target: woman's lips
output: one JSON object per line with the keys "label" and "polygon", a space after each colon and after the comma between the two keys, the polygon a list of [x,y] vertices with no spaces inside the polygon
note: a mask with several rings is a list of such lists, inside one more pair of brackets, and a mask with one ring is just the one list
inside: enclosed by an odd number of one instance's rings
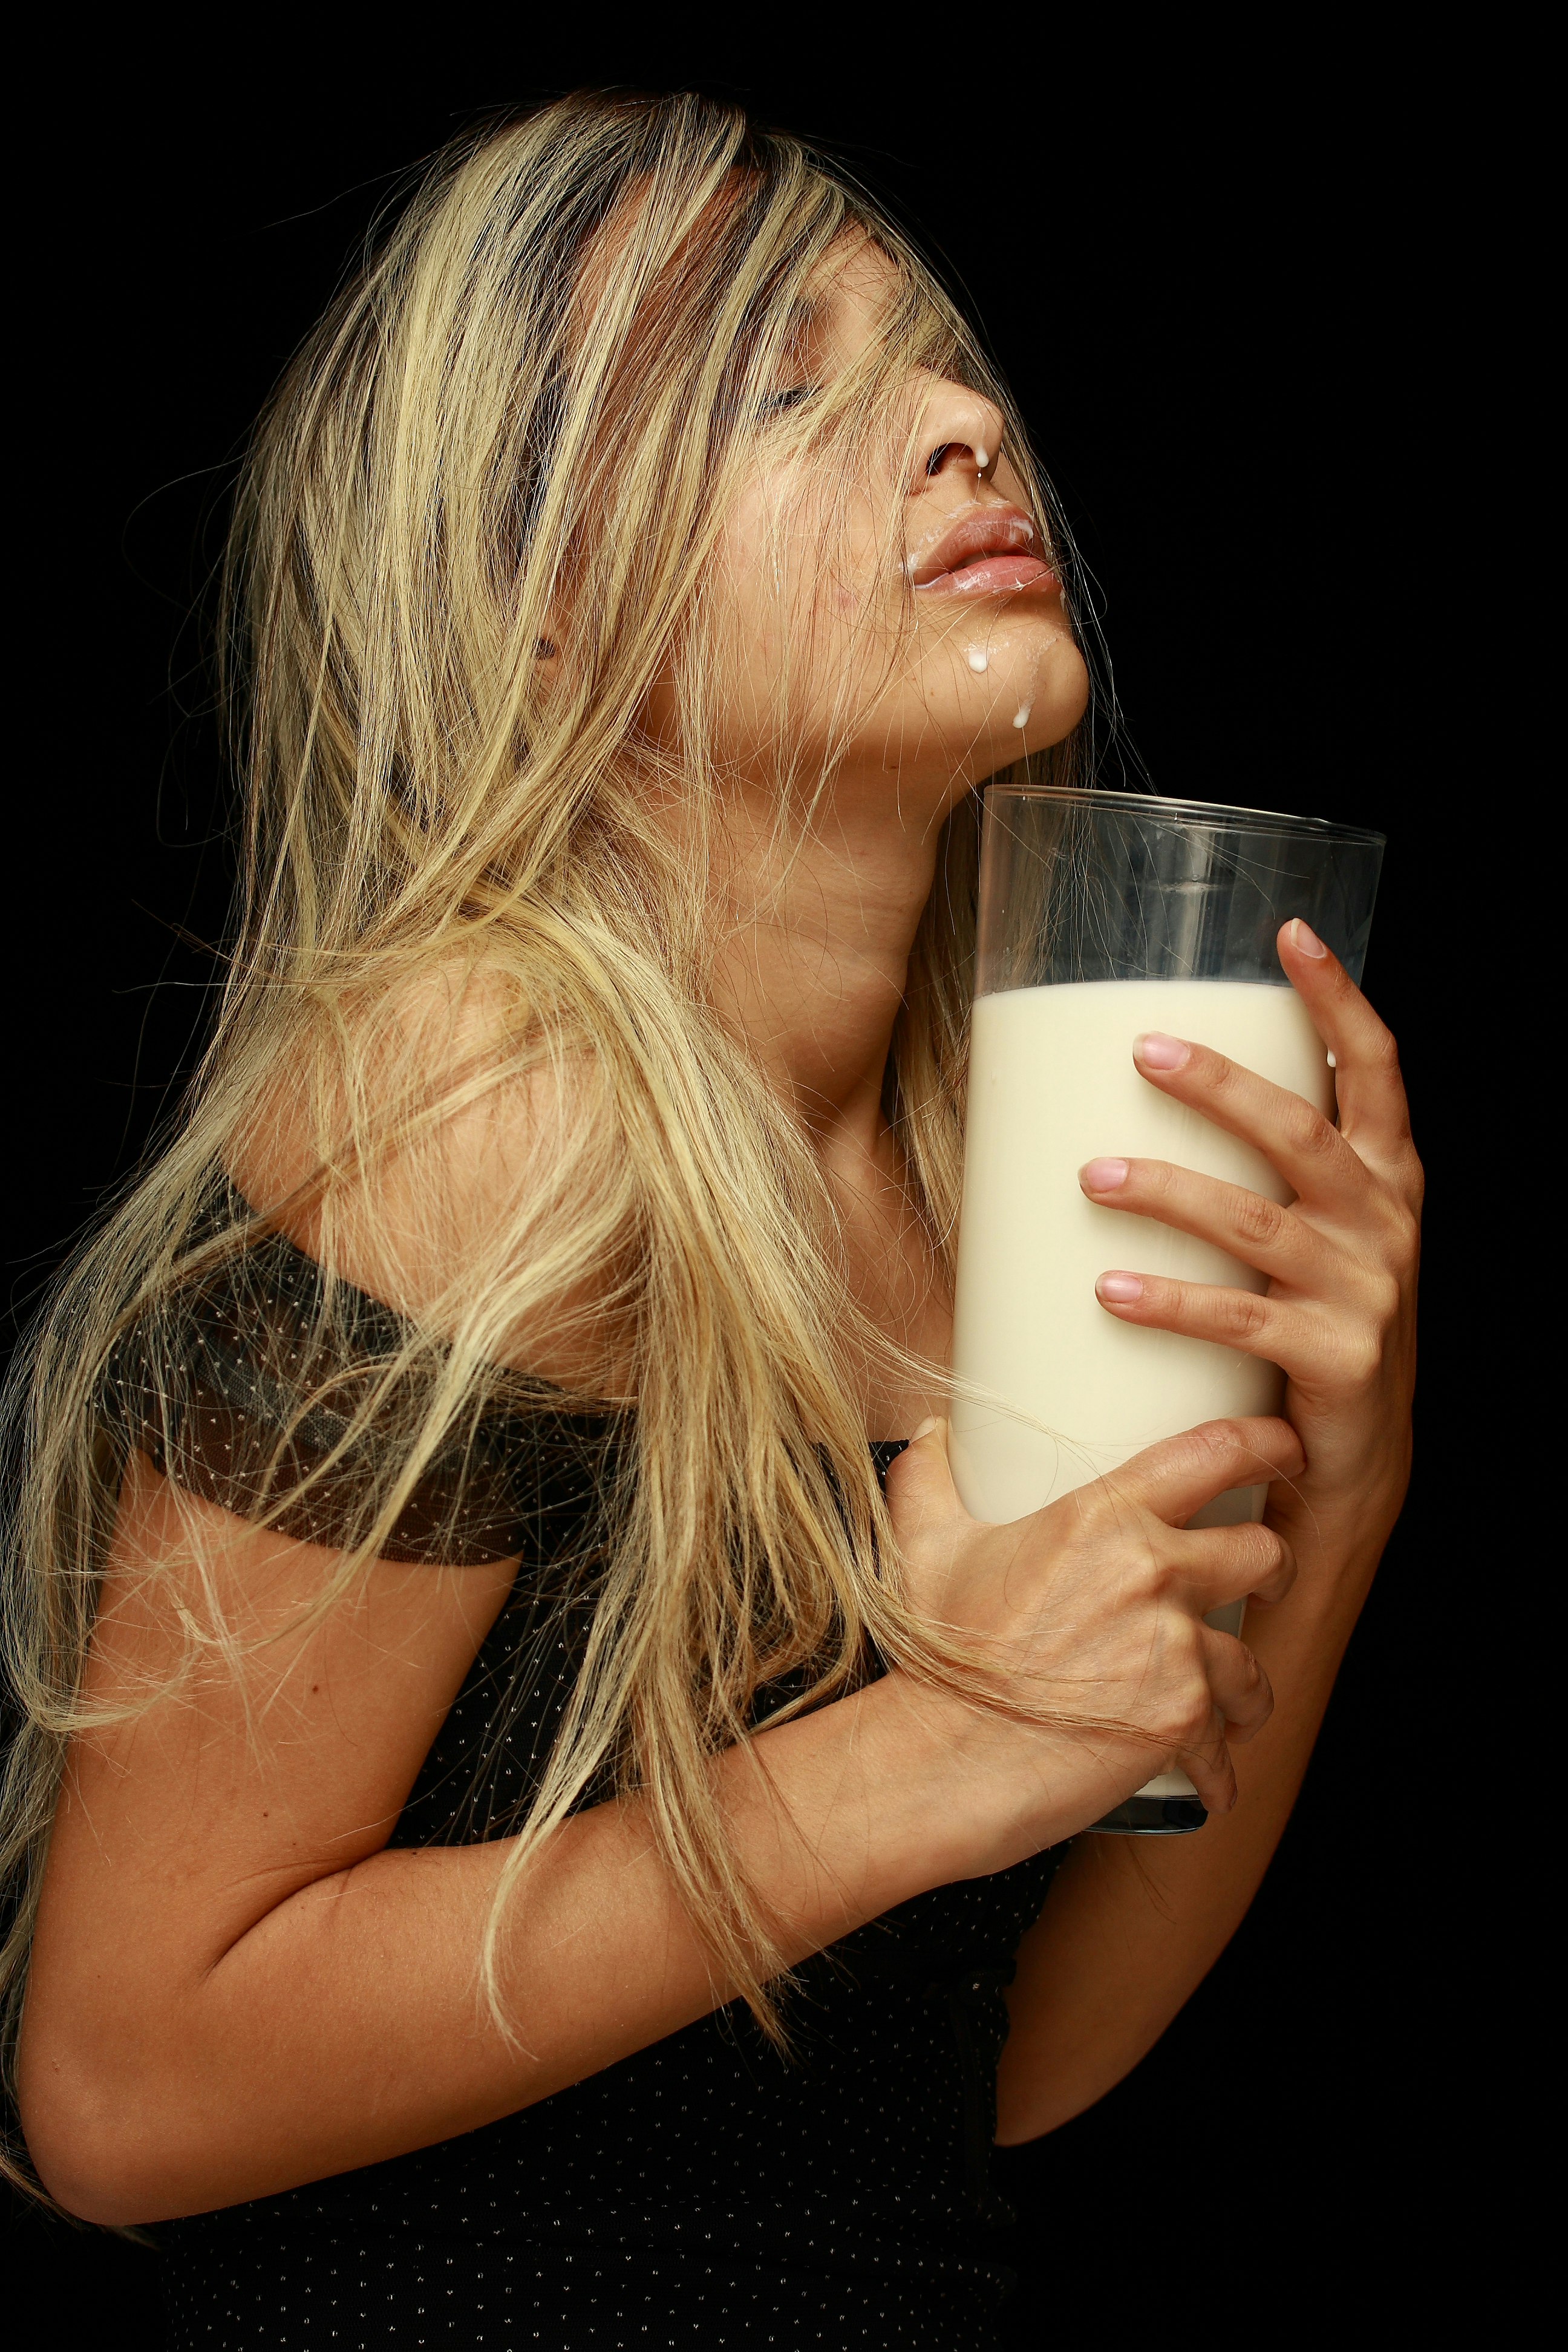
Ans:
{"label": "woman's lips", "polygon": [[1041,536],[1031,519],[1009,501],[972,507],[907,567],[917,593],[947,596],[1056,592],[1062,583],[1049,564],[1037,552]]}
{"label": "woman's lips", "polygon": [[1059,591],[1060,580],[1049,565],[1038,558],[1020,553],[1004,553],[982,557],[920,583],[916,593],[943,595],[970,595],[1032,591],[1043,593]]}

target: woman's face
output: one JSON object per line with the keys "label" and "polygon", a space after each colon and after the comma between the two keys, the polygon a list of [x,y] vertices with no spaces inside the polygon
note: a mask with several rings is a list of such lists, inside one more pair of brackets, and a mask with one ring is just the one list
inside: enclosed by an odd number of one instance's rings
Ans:
{"label": "woman's face", "polygon": [[[905,823],[938,821],[973,785],[1023,753],[1061,740],[1083,716],[1089,687],[1044,535],[1006,459],[998,410],[971,390],[921,371],[910,378],[907,398],[917,453],[907,479],[888,467],[837,499],[805,463],[768,460],[764,424],[756,471],[730,513],[709,583],[721,764],[738,782],[770,789],[782,749],[809,789],[837,751],[832,803],[840,816],[894,805]],[[872,244],[846,242],[824,278],[818,312],[805,342],[800,383],[780,384],[781,402],[807,395],[879,335],[894,269]],[[673,681],[656,694],[647,718],[666,742],[675,726]]]}

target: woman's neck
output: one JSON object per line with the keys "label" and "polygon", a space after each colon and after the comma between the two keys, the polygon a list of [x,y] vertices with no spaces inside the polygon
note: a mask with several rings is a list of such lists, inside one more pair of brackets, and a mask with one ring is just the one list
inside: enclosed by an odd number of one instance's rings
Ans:
{"label": "woman's neck", "polygon": [[[890,773],[838,793],[806,836],[781,847],[773,803],[761,793],[732,803],[711,884],[714,1001],[746,1037],[782,1097],[805,1128],[837,1204],[847,1279],[860,1310],[900,1348],[937,1365],[946,1364],[951,1347],[951,1309],[943,1270],[924,1220],[910,1198],[900,1152],[882,1114],[883,1084],[893,1029],[903,1001],[912,945],[934,878],[942,827],[954,789],[950,779],[921,794]],[[925,1379],[869,1361],[864,1368],[866,1429],[874,1438],[905,1433],[942,1403],[939,1390]]]}
{"label": "woman's neck", "polygon": [[742,804],[731,821],[729,869],[717,891],[714,991],[807,1129],[829,1176],[859,1191],[867,1177],[891,1173],[880,1100],[892,1030],[902,1003],[914,937],[934,877],[941,814],[921,829],[898,810],[896,789],[868,808],[826,810],[806,839],[782,851],[775,844],[772,813]]}

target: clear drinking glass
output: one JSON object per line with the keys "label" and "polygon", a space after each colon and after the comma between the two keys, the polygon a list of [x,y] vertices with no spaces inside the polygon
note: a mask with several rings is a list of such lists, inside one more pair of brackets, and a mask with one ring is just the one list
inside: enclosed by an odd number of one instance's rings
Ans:
{"label": "clear drinking glass", "polygon": [[[1384,847],[1382,835],[1313,819],[1123,793],[1007,782],[986,792],[954,1335],[953,1472],[966,1507],[986,1520],[1015,1520],[1117,1466],[1145,1445],[1214,1417],[1277,1412],[1284,1388],[1277,1368],[1208,1342],[1121,1324],[1098,1305],[1094,1279],[1109,1266],[1261,1290],[1264,1277],[1206,1242],[1089,1203],[1078,1183],[1078,1168],[1101,1154],[1163,1159],[1285,1201],[1290,1192],[1260,1153],[1163,1095],[1137,1074],[1131,1047],[1141,1032],[1159,1029],[1207,1045],[1332,1113],[1335,1084],[1323,1045],[1279,965],[1275,938],[1284,920],[1302,917],[1360,982]],[[1095,1826],[1104,1831],[1164,1835],[1200,1828],[1207,1815],[1185,1774],[1163,1772]],[[1262,1516],[1267,1487],[1224,1495],[1191,1524],[1232,1524]],[[1239,1632],[1240,1605],[1209,1621]]]}

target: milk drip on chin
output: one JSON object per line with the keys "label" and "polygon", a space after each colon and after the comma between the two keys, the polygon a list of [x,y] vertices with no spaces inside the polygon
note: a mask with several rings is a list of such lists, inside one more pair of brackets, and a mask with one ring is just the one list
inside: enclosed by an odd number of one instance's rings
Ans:
{"label": "milk drip on chin", "polygon": [[1013,727],[1021,732],[1028,725],[1037,695],[1040,669],[1045,657],[1057,644],[1070,640],[1068,631],[1055,630],[1042,641],[1037,641],[1030,654],[1026,683],[1012,722]]}
{"label": "milk drip on chin", "polygon": [[[993,653],[1005,656],[1018,642],[1016,632],[989,633],[986,642],[971,644],[964,651],[968,668],[976,675],[984,675],[990,670]],[[1029,654],[1026,678],[1012,724],[1020,730],[1027,725],[1037,695],[1040,663],[1047,646],[1035,643]],[[1054,633],[1047,644],[1057,642]]]}
{"label": "milk drip on chin", "polygon": [[1012,721],[1013,728],[1021,731],[1026,729],[1031,717],[1037,688],[1040,664],[1045,648],[1037,643],[1030,656],[1026,683]]}

